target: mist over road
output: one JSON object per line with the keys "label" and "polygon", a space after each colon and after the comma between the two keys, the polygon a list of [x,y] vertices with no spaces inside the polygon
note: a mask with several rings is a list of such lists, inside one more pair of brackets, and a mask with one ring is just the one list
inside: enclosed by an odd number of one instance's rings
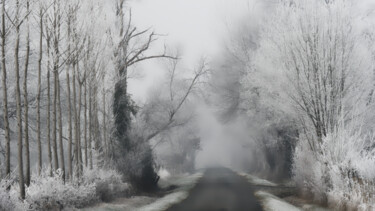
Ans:
{"label": "mist over road", "polygon": [[190,192],[189,197],[180,203],[173,206],[166,211],[250,211],[261,211],[262,209],[260,204],[254,195],[254,189],[251,184],[242,177],[238,175],[229,169],[225,168],[211,168],[206,170],[204,175]]}

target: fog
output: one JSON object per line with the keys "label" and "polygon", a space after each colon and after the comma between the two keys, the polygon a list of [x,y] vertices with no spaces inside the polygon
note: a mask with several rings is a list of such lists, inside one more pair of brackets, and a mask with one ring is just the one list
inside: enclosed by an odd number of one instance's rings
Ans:
{"label": "fog", "polygon": [[[264,10],[270,10],[269,3],[258,1],[239,0],[235,1],[225,0],[195,0],[191,1],[157,0],[130,1],[134,22],[137,26],[145,28],[151,27],[156,32],[167,36],[161,37],[158,45],[154,46],[155,51],[161,48],[164,43],[170,49],[178,49],[181,56],[182,69],[186,72],[190,72],[202,57],[213,63],[210,68],[214,70],[225,63],[217,61],[217,57],[225,57],[228,53],[228,46],[232,44],[234,39],[241,39],[241,34],[254,30],[250,33],[256,34],[258,22],[263,18]],[[217,106],[207,102],[203,97],[194,97],[194,104],[198,105],[195,109],[197,117],[194,121],[198,129],[198,135],[201,139],[201,148],[196,157],[196,169],[214,166],[224,166],[239,170],[249,170],[260,166],[264,166],[261,149],[256,148],[254,139],[256,135],[249,132],[250,128],[243,124],[245,121],[234,114],[234,119],[229,122],[222,121]],[[142,69],[142,76],[129,81],[129,88],[136,102],[146,102],[149,94],[160,81],[165,80],[165,75],[163,71],[164,63],[159,61],[150,61],[136,68]],[[208,85],[203,92],[207,96],[216,91]],[[160,153],[169,153],[162,150]]]}
{"label": "fog", "polygon": [[174,204],[169,210],[179,210],[178,207],[199,210],[193,206],[202,205],[217,210],[231,204],[234,210],[259,210],[270,199],[300,207],[301,197],[308,197],[309,203],[331,206],[335,210],[357,210],[372,210],[375,206],[374,187],[375,171],[375,117],[375,5],[374,0],[76,0],[27,0],[7,1],[0,2],[1,81],[0,88],[0,210],[53,210],[93,207],[131,206],[127,210],[148,210],[141,206],[162,206],[164,210]]}

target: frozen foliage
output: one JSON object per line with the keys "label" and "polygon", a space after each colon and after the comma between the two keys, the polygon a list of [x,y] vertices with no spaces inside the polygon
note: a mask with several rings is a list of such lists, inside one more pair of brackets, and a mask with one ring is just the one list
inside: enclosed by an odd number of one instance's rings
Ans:
{"label": "frozen foliage", "polygon": [[123,176],[117,171],[113,169],[108,169],[96,168],[92,169],[86,168],[83,175],[84,183],[90,184],[91,183],[95,184],[96,188],[96,194],[101,200],[106,201],[112,199],[117,196],[117,197],[121,196],[128,195],[131,190],[129,184],[123,182],[122,179]]}
{"label": "frozen foliage", "polygon": [[18,199],[19,194],[17,190],[18,189],[12,188],[12,189],[8,191],[7,188],[9,185],[13,185],[12,184],[11,180],[3,179],[0,182],[0,210],[7,210],[24,209],[26,206]]}
{"label": "frozen foliage", "polygon": [[64,207],[75,207],[84,206],[98,200],[96,193],[96,187],[95,183],[85,183],[80,185],[72,183],[64,183],[59,172],[57,172],[51,177],[47,174],[45,174],[40,177],[36,177],[35,179],[27,189],[26,192],[26,199],[25,201],[32,210],[57,209]]}
{"label": "frozen foliage", "polygon": [[158,184],[160,188],[167,188],[173,186],[179,186],[174,191],[167,195],[161,198],[156,198],[144,196],[134,196],[130,198],[121,198],[117,200],[112,203],[102,203],[97,205],[93,207],[83,209],[83,210],[92,211],[112,210],[125,211],[160,211],[164,210],[168,208],[174,204],[178,203],[188,197],[188,193],[190,189],[194,187],[198,180],[202,177],[202,173],[195,173],[197,174],[190,175],[186,174],[177,176],[171,176],[166,178],[162,176]]}
{"label": "frozen foliage", "polygon": [[366,210],[373,209],[374,200],[373,195],[375,173],[373,169],[374,164],[374,141],[371,128],[364,123],[369,124],[368,116],[373,105],[373,57],[372,50],[368,43],[373,35],[362,28],[367,17],[357,17],[356,6],[352,1],[347,0],[325,1],[321,0],[317,1],[303,0],[299,1],[281,1],[278,5],[274,16],[269,19],[261,34],[262,39],[254,60],[254,64],[248,74],[255,87],[261,87],[251,99],[255,99],[263,92],[275,98],[269,97],[264,99],[271,99],[263,104],[277,112],[294,119],[298,126],[298,142],[295,150],[293,171],[296,184],[306,193],[312,194],[315,200],[336,204],[338,209],[349,209],[357,207]]}
{"label": "frozen foliage", "polygon": [[[375,151],[371,145],[374,141],[373,136],[362,135],[360,130],[354,130],[350,128],[341,128],[338,132],[331,134],[324,138],[320,147],[321,153],[314,153],[306,146],[302,146],[302,141],[297,148],[295,156],[295,178],[298,185],[313,193],[317,200],[322,200],[320,197],[327,195],[328,201],[336,204],[341,209],[348,208],[348,209],[357,207],[363,210],[370,210],[374,208],[375,202],[374,192],[375,188],[373,183],[375,176],[373,167],[375,163],[374,155]],[[304,168],[309,165],[311,168]]]}
{"label": "frozen foliage", "polygon": [[83,207],[98,201],[101,199],[107,199],[112,195],[125,192],[129,190],[129,186],[121,181],[121,175],[115,171],[110,169],[95,169],[93,170],[85,169],[81,182],[66,182],[65,184],[61,178],[61,172],[57,171],[53,176],[49,176],[49,171],[44,171],[42,175],[37,177],[33,177],[30,186],[26,188],[26,199],[22,202],[18,197],[19,193],[17,188],[18,184],[12,184],[10,191],[6,191],[7,184],[7,180],[2,180],[0,184],[0,210],[52,210],[64,208]]}

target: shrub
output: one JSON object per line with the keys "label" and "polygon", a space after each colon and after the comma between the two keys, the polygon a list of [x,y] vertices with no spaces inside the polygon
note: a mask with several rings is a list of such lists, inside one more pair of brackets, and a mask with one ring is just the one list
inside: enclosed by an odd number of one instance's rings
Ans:
{"label": "shrub", "polygon": [[375,190],[374,178],[375,180],[375,171],[373,167],[375,164],[374,154],[375,150],[373,146],[374,140],[373,136],[367,135],[356,129],[340,127],[335,133],[328,134],[319,145],[317,151],[312,151],[306,141],[300,141],[296,149],[294,160],[294,177],[298,186],[305,192],[313,194],[315,200],[327,202],[341,210],[350,209],[357,207],[361,210],[371,210],[375,204],[375,196],[372,194]]}
{"label": "shrub", "polygon": [[131,191],[129,184],[123,182],[121,174],[115,170],[111,169],[100,169],[102,168],[90,169],[86,168],[83,175],[85,183],[90,184],[96,184],[96,195],[103,201],[108,201],[112,199],[116,196],[121,196],[128,195]]}

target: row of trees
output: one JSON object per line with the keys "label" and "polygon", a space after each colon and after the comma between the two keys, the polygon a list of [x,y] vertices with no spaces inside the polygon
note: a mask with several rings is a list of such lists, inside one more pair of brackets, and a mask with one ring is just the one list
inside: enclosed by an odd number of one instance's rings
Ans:
{"label": "row of trees", "polygon": [[[205,61],[201,62],[189,78],[177,76],[177,68],[178,56],[164,51],[154,54],[149,53],[159,35],[149,30],[139,30],[132,24],[131,13],[125,0],[114,0],[110,2],[67,0],[9,1],[5,0],[1,2],[2,10],[1,22],[2,88],[3,123],[5,149],[3,152],[5,163],[1,178],[10,179],[8,189],[18,180],[21,198],[25,199],[25,186],[29,186],[33,180],[47,171],[49,176],[60,175],[62,181],[74,185],[84,183],[83,171],[99,166],[100,168],[115,167],[122,173],[123,179],[138,188],[145,190],[156,190],[158,178],[152,142],[164,142],[167,133],[190,122],[191,118],[181,118],[180,114],[203,78],[209,72]],[[143,107],[135,105],[128,91],[129,74],[139,64],[148,60],[164,58],[172,63],[167,75],[167,87],[159,88],[168,94],[147,101]],[[17,138],[18,150],[16,155],[14,145],[14,138]],[[193,151],[199,148],[199,139],[192,142],[196,146]],[[153,109],[156,107],[165,106],[163,111]],[[17,175],[12,169],[18,169]],[[36,172],[32,171],[35,164]]]}
{"label": "row of trees", "polygon": [[[109,113],[105,86],[98,84],[107,79],[104,69],[106,64],[105,57],[99,57],[104,47],[102,38],[95,36],[94,32],[98,26],[94,14],[98,12],[94,2],[84,1],[18,1],[9,1],[3,0],[1,4],[1,23],[2,99],[5,147],[5,169],[3,177],[11,178],[13,161],[12,150],[12,137],[17,136],[18,152],[17,156],[18,164],[18,178],[21,198],[25,198],[25,185],[30,186],[32,162],[30,158],[32,153],[37,153],[36,174],[40,175],[45,164],[51,176],[55,170],[61,169],[63,181],[79,179],[82,174],[83,166],[93,168],[93,149],[107,151],[99,147],[106,147],[100,140],[108,140],[108,132],[99,133],[102,131],[109,131],[107,124]],[[89,11],[87,18],[81,14]],[[47,158],[43,157],[43,152],[47,152]],[[34,145],[36,141],[36,151],[32,150]],[[15,93],[9,91],[15,87]],[[103,102],[99,106],[101,95]]]}
{"label": "row of trees", "polygon": [[258,116],[265,110],[265,119],[272,124],[267,124],[260,127],[273,129],[282,128],[281,133],[276,135],[277,141],[290,140],[293,157],[290,172],[302,192],[324,202],[334,202],[340,205],[339,209],[361,206],[368,209],[375,200],[372,196],[374,175],[369,169],[369,165],[373,165],[374,144],[372,115],[374,82],[373,65],[373,26],[367,25],[372,19],[366,15],[357,15],[355,2],[349,0],[319,1],[307,1],[281,1],[273,8],[275,15],[268,17],[259,30],[259,38],[254,49],[248,48],[250,53],[244,56],[247,60],[243,78],[241,82],[241,96],[242,104],[250,117]]}

